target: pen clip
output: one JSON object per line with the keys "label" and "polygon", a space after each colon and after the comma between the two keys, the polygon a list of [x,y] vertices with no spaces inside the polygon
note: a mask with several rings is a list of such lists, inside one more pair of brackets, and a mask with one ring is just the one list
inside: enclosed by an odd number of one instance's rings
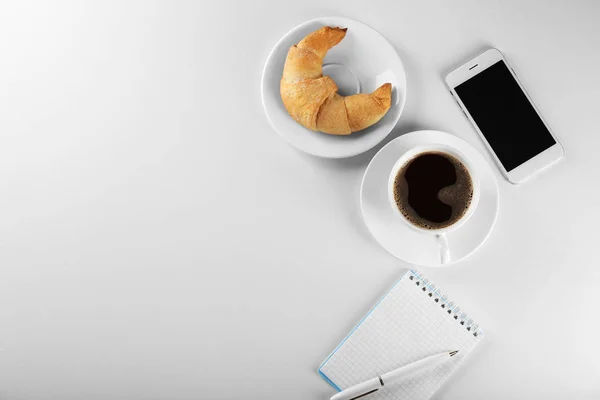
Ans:
{"label": "pen clip", "polygon": [[363,397],[373,393],[379,390],[379,389],[376,388],[368,392],[362,394],[358,396],[354,397],[348,400],[355,400]]}

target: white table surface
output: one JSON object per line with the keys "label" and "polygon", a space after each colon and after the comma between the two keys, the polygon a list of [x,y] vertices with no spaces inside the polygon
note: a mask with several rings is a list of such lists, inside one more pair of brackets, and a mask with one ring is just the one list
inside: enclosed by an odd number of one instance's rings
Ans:
{"label": "white table surface", "polygon": [[409,89],[405,113],[386,141],[416,129],[440,129],[458,135],[484,152],[483,145],[448,93],[441,75],[468,57],[491,45],[502,50],[566,149],[567,158],[534,181],[518,187],[505,182],[496,168],[501,200],[499,220],[487,243],[472,257],[451,268],[423,271],[474,314],[486,330],[486,340],[435,399],[564,399],[596,399],[600,397],[600,269],[598,261],[600,112],[600,3],[591,1],[498,2],[336,1],[229,2],[140,1],[4,2],[0,16],[0,391],[0,400],[74,399],[328,399],[334,391],[315,373],[318,365],[407,267],[380,248],[365,229],[358,207],[359,184],[367,163],[381,146],[354,158],[338,161],[313,158],[293,149],[271,129],[263,113],[259,87],[263,64],[274,43],[293,26],[317,16],[342,15],[371,24],[392,42],[406,65]]}

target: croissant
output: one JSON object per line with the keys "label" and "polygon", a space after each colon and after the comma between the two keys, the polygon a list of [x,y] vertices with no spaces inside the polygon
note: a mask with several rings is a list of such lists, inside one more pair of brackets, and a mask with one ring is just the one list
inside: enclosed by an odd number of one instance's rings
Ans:
{"label": "croissant", "polygon": [[290,48],[286,59],[280,86],[280,91],[283,103],[290,115],[299,123],[309,129],[335,135],[347,135],[366,128],[378,122],[387,112],[391,105],[391,83],[385,83],[370,94],[359,94],[343,97],[337,93],[338,87],[330,77],[322,75],[322,63],[327,52],[341,41],[345,36],[347,29],[325,26],[308,35],[297,44]]}

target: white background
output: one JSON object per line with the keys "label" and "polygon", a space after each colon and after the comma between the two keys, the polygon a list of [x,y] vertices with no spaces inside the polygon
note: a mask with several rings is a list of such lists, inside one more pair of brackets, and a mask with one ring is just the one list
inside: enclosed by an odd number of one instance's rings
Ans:
{"label": "white background", "polygon": [[386,141],[415,129],[439,129],[458,135],[484,152],[482,144],[446,89],[442,78],[449,69],[491,45],[502,50],[566,149],[566,159],[535,180],[520,187],[509,185],[495,168],[501,199],[499,220],[487,243],[473,257],[447,269],[423,271],[474,314],[487,331],[484,343],[435,398],[440,399],[551,399],[600,397],[598,225],[600,221],[599,200],[600,3],[591,1],[507,2],[334,1],[306,0],[267,2],[138,1],[4,2],[0,14],[0,395],[1,400],[74,399],[328,399],[334,392],[316,373],[318,365],[407,267],[383,251],[368,234],[359,214],[358,189],[364,169],[380,146],[358,157],[339,161],[318,159],[294,150],[270,128],[262,109],[259,90],[262,67],[273,44],[292,27],[316,16],[339,15],[360,20],[378,29],[395,46],[407,69],[408,95],[405,113]]}

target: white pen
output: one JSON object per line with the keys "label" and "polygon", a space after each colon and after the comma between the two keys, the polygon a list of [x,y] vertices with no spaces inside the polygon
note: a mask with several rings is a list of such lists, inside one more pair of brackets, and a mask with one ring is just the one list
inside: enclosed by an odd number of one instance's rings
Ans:
{"label": "white pen", "polygon": [[330,400],[354,400],[376,392],[381,389],[386,385],[401,377],[429,368],[446,360],[458,353],[458,349],[454,351],[446,352],[431,356],[391,371],[359,384],[346,389],[334,395]]}

